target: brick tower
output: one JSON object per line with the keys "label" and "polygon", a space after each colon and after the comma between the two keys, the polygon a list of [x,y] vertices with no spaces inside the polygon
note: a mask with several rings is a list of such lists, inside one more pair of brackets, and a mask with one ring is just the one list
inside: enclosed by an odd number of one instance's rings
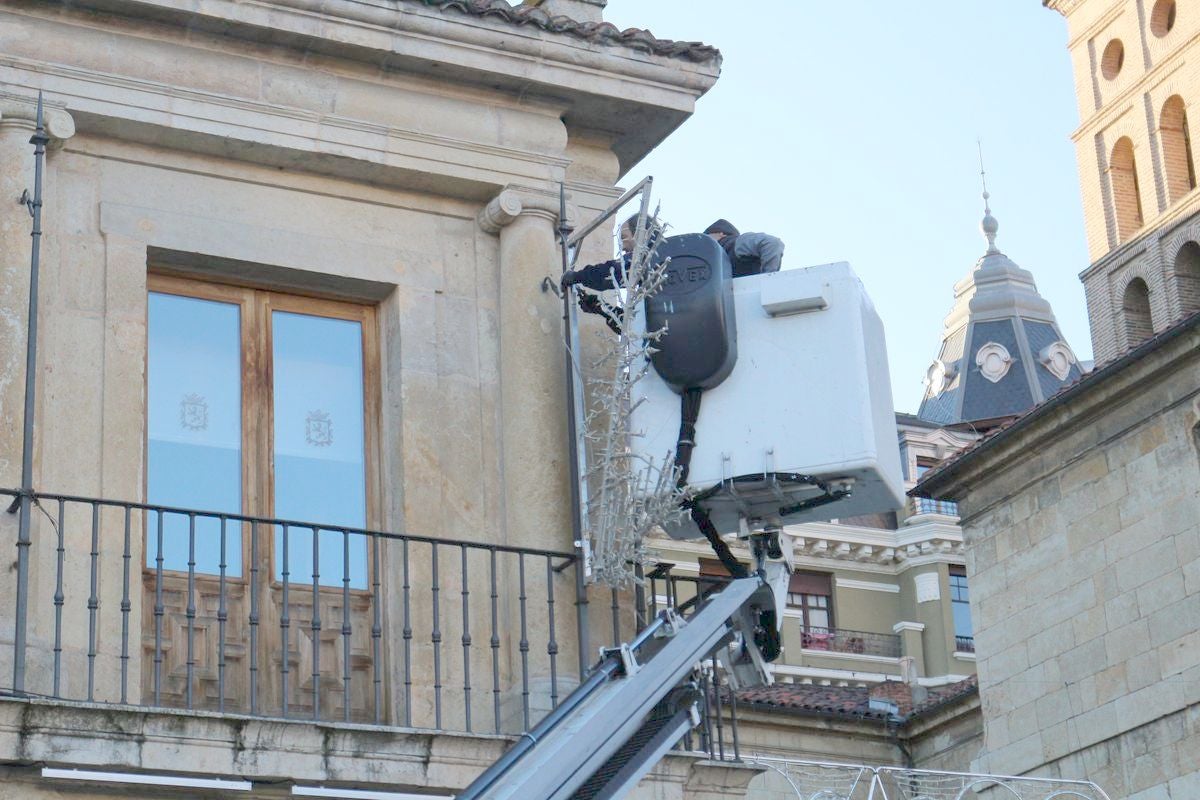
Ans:
{"label": "brick tower", "polygon": [[1044,5],[1066,17],[1081,123],[1073,138],[1076,145],[1091,265],[1080,275],[1084,283],[1096,360],[1099,365],[1200,307],[1200,204],[1192,127],[1200,118],[1200,5],[1192,0],[1044,0]]}

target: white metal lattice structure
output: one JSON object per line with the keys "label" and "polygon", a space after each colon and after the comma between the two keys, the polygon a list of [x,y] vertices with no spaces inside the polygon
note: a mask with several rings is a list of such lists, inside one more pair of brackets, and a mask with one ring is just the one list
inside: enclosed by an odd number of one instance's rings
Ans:
{"label": "white metal lattice structure", "polygon": [[1089,781],[908,769],[893,767],[877,767],[759,756],[752,756],[745,760],[767,768],[782,779],[799,800],[985,800],[1112,800],[1101,788]]}

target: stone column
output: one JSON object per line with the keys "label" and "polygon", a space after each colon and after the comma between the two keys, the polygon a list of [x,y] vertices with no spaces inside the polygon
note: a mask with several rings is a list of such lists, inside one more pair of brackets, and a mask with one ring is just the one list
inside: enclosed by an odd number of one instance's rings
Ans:
{"label": "stone column", "polygon": [[571,510],[569,506],[569,450],[560,299],[540,287],[544,278],[561,272],[559,252],[555,236],[558,202],[556,197],[508,187],[479,213],[478,221],[483,231],[499,235],[499,301],[502,465],[504,486],[506,539],[509,545],[564,550],[571,549]]}
{"label": "stone column", "polygon": [[[485,232],[499,236],[498,285],[501,470],[502,474],[505,542],[512,546],[569,551],[572,546],[566,389],[560,299],[540,287],[545,277],[559,274],[561,261],[554,231],[558,208],[558,197],[510,188],[503,191],[480,212],[478,222]],[[502,715],[506,729],[518,729],[523,719],[523,686],[528,683],[531,722],[549,710],[551,675],[545,649],[549,633],[544,603],[540,559],[525,558],[525,594],[538,598],[524,615],[515,598],[521,575],[513,558],[504,566],[500,581],[506,589],[506,651],[515,654],[529,644],[528,675],[523,674],[526,659],[514,660],[502,701]],[[571,686],[563,679],[574,674],[576,646],[572,613],[560,613],[555,633],[562,654],[558,671],[560,698]],[[574,582],[569,570],[556,578],[555,593],[559,611],[573,608]]]}

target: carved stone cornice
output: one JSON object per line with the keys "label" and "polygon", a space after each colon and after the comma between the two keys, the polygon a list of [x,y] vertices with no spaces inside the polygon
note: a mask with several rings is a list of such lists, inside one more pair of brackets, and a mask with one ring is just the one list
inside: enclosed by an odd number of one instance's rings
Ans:
{"label": "carved stone cornice", "polygon": [[919,557],[943,555],[959,557],[963,555],[963,544],[960,538],[935,536],[919,541],[889,546],[855,543],[823,537],[793,536],[793,554],[844,561],[890,565],[899,564]]}
{"label": "carved stone cornice", "polygon": [[[0,91],[0,124],[17,120],[31,128],[37,123],[37,98]],[[65,141],[73,136],[76,130],[74,119],[65,109],[48,101],[43,101],[43,117],[46,131],[51,140],[46,147],[53,148],[60,147]]]}

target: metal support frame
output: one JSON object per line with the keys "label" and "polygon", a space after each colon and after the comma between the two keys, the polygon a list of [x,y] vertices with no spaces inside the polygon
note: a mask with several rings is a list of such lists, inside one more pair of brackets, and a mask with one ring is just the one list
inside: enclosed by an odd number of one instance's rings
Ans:
{"label": "metal support frame", "polygon": [[[566,290],[562,295],[564,330],[564,365],[566,370],[569,414],[568,423],[573,543],[577,559],[577,625],[581,635],[579,670],[581,678],[587,674],[588,633],[589,629],[587,587],[591,577],[591,557],[587,518],[588,493],[587,482],[587,460],[583,379],[581,367],[577,360],[580,349],[578,310],[572,292]],[[641,194],[639,219],[644,219],[648,210],[653,178],[648,176],[626,192],[599,215],[577,231],[568,224],[565,185],[560,184],[560,202],[558,232],[561,254],[561,267],[564,275],[573,266],[579,244],[633,198]]]}
{"label": "metal support frame", "polygon": [[34,145],[35,173],[32,199],[26,191],[18,202],[27,207],[32,218],[30,280],[23,422],[21,483],[19,495],[7,511],[18,511],[17,566],[14,637],[13,692],[23,695],[25,687],[29,568],[30,530],[32,501],[34,412],[35,404],[39,281],[43,168],[48,137],[44,122],[43,95],[38,93],[35,132],[29,142]]}

